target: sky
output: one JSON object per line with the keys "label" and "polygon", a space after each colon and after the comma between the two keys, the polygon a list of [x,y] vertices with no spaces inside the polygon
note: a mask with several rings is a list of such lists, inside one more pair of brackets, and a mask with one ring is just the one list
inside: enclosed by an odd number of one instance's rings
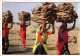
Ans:
{"label": "sky", "polygon": [[[18,12],[22,11],[31,12],[29,13],[33,12],[30,10],[33,9],[35,5],[38,5],[36,4],[41,5],[42,5],[41,2],[3,2],[2,4],[2,8],[3,12],[7,12],[5,11],[10,10],[11,11],[13,15],[13,19],[15,19],[12,21],[16,22],[20,22],[18,19]],[[79,17],[78,17],[77,21],[76,26],[80,26],[80,21],[79,23],[80,19],[80,11],[79,13],[80,9],[79,6],[80,8],[80,3],[72,3],[74,7],[74,9],[77,13]],[[55,4],[57,7],[59,3],[55,2]],[[61,23],[56,23],[56,25],[60,24]],[[71,25],[73,24],[68,24]]]}

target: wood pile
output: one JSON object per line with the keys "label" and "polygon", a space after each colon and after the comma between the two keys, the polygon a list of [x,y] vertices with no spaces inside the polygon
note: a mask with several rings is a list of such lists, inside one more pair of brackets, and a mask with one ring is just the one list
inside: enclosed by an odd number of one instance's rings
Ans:
{"label": "wood pile", "polygon": [[25,21],[29,21],[31,16],[29,12],[22,11],[18,13],[18,18],[21,22],[24,18]]}
{"label": "wood pile", "polygon": [[42,21],[46,20],[48,24],[49,23],[52,23],[50,24],[55,23],[53,22],[57,19],[56,10],[57,12],[56,5],[52,2],[46,2],[41,4],[43,5],[41,6],[36,5],[32,10],[32,20],[31,18],[32,21],[40,23]]}
{"label": "wood pile", "polygon": [[60,22],[67,21],[67,23],[71,23],[75,20],[76,20],[78,16],[77,15],[77,14],[74,10],[74,6],[70,3],[60,3],[57,8],[57,20],[56,21]]}

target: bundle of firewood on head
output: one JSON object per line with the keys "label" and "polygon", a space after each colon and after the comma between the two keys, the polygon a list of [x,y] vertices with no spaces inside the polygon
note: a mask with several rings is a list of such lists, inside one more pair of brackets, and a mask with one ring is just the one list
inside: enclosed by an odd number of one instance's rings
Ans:
{"label": "bundle of firewood on head", "polygon": [[8,25],[8,27],[11,27],[13,22],[13,16],[11,12],[11,11],[8,10],[7,12],[3,12],[2,15],[2,24],[4,24],[4,23]]}
{"label": "bundle of firewood on head", "polygon": [[18,18],[20,21],[24,20],[25,21],[29,21],[31,16],[29,12],[22,11],[18,13]]}
{"label": "bundle of firewood on head", "polygon": [[57,8],[58,9],[57,14],[57,22],[64,22],[71,23],[75,20],[76,20],[78,16],[77,15],[77,14],[74,10],[74,6],[70,3],[60,3]]}
{"label": "bundle of firewood on head", "polygon": [[13,17],[12,13],[8,10],[7,12],[3,12],[2,15],[2,23],[6,22],[7,23],[13,23]]}
{"label": "bundle of firewood on head", "polygon": [[38,6],[38,5],[33,8],[32,13],[32,19],[31,20],[35,22],[40,23],[45,20],[46,20],[46,22],[51,24],[55,22],[53,21],[55,21],[57,17],[56,12],[56,5],[52,2],[44,2],[46,3],[42,3],[42,6]]}

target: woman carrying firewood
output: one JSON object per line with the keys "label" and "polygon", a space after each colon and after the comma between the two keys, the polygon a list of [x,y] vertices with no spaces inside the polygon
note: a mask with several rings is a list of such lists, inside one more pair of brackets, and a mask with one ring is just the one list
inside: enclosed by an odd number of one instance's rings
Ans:
{"label": "woman carrying firewood", "polygon": [[13,24],[13,17],[12,13],[8,10],[9,11],[2,13],[5,15],[2,15],[2,52],[4,55],[7,51],[9,46],[9,41],[8,37],[9,35],[9,31],[13,26],[12,22]]}
{"label": "woman carrying firewood", "polygon": [[3,47],[2,52],[5,53],[6,53],[7,49],[8,51],[9,43],[8,37],[9,35],[9,31],[12,27],[12,24],[10,28],[8,28],[8,24],[5,22],[2,26],[2,37],[3,35],[2,40],[2,49]]}
{"label": "woman carrying firewood", "polygon": [[[19,36],[20,34],[21,39],[20,48],[23,47],[25,50],[26,48],[25,43],[26,45],[26,26],[27,28],[30,24],[30,16],[31,16],[29,12],[22,11],[18,13],[18,18],[21,22]],[[29,21],[29,24],[27,26],[26,21]]]}
{"label": "woman carrying firewood", "polygon": [[76,20],[74,20],[74,23],[72,28],[68,29],[67,28],[67,22],[63,22],[59,29],[58,35],[57,46],[57,53],[58,55],[65,54],[69,54],[70,56],[70,53],[68,47],[68,32],[73,29],[74,29]]}
{"label": "woman carrying firewood", "polygon": [[[49,26],[46,30],[46,21],[43,21],[45,22],[41,25],[40,26],[37,30],[36,33],[36,41],[33,49],[33,53],[36,54],[47,54],[48,50],[46,42],[47,42],[48,36],[50,34],[54,34],[55,33],[54,26],[53,27],[53,31],[51,32],[46,31],[50,28],[50,24]],[[53,23],[53,25],[54,25],[54,24]]]}
{"label": "woman carrying firewood", "polygon": [[26,42],[26,26],[27,28],[30,24],[30,20],[29,23],[29,25],[26,25],[25,20],[26,19],[22,19],[20,27],[20,33],[19,33],[21,38],[20,49],[22,46],[25,50],[26,48],[25,46]]}

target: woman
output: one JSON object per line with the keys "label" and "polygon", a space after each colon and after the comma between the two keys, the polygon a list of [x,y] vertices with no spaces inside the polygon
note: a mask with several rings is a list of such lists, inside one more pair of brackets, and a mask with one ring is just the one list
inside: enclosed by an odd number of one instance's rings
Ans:
{"label": "woman", "polygon": [[8,37],[9,35],[9,31],[12,27],[12,24],[10,28],[8,28],[8,24],[9,23],[5,22],[4,23],[2,26],[2,52],[3,54],[6,53],[7,49],[8,51],[9,43]]}
{"label": "woman", "polygon": [[[59,32],[58,32],[58,40],[57,40],[57,54],[60,55],[65,53],[65,54],[70,54],[69,49],[68,49],[68,31],[72,30],[72,29],[74,29],[75,26],[75,21],[74,21],[73,27],[69,29],[67,29],[67,22],[63,22],[62,25],[60,26],[60,28],[59,28]],[[67,52],[67,53],[66,53]]]}
{"label": "woman", "polygon": [[25,50],[26,48],[25,46],[26,42],[26,27],[30,25],[30,21],[29,20],[29,25],[25,25],[25,19],[23,19],[20,26],[20,33],[19,33],[21,38],[20,49],[22,46]]}
{"label": "woman", "polygon": [[40,25],[41,26],[37,29],[36,34],[36,41],[33,49],[33,53],[36,54],[47,54],[48,50],[46,43],[47,39],[48,39],[48,35],[51,34],[52,34],[56,31],[54,31],[54,27],[53,26],[53,31],[51,32],[47,32],[47,31],[50,27],[50,24],[48,29],[46,29],[46,23],[44,21],[44,24]]}

